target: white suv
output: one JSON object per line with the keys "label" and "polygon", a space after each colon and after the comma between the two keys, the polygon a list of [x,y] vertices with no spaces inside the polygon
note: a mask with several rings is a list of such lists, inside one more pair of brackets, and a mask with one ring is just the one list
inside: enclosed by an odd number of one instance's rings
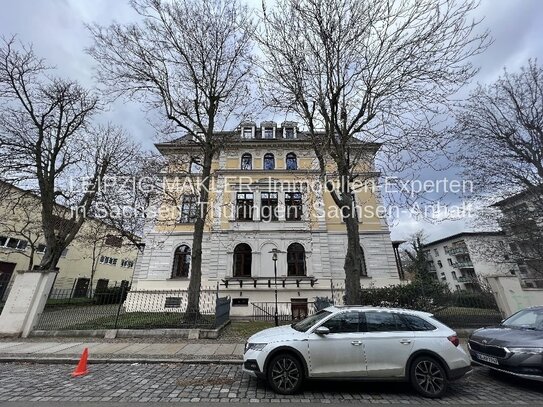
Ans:
{"label": "white suv", "polygon": [[276,393],[292,394],[298,391],[306,378],[392,379],[409,380],[417,391],[428,397],[440,397],[445,393],[449,381],[458,379],[471,372],[471,359],[460,346],[455,332],[435,319],[428,313],[410,310],[352,306],[340,307],[334,306],[325,309],[295,324],[266,329],[250,337],[245,346],[243,371],[266,380]]}

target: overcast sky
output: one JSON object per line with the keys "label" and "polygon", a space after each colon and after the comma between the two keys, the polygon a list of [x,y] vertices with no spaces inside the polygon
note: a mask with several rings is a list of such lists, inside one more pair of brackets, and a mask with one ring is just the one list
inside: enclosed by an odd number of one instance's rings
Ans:
{"label": "overcast sky", "polygon": [[[126,0],[0,0],[0,34],[7,37],[16,34],[23,43],[33,43],[36,53],[47,60],[49,64],[57,67],[60,74],[79,81],[88,86],[93,86],[93,61],[83,50],[92,42],[84,25],[96,22],[104,26],[113,21],[124,22],[134,21],[135,16]],[[530,58],[537,58],[543,62],[543,0],[482,0],[478,12],[478,17],[484,17],[483,25],[489,29],[494,40],[493,45],[474,61],[481,69],[475,81],[483,83],[490,83],[500,75],[504,67],[514,72]],[[123,126],[137,139],[151,148],[155,135],[154,129],[148,125],[145,116],[138,105],[124,102],[114,104],[106,114],[107,119]],[[432,240],[465,230],[470,227],[463,221],[445,221],[431,224],[404,216],[392,226],[392,238],[401,240],[422,227]],[[261,0],[250,0],[249,3],[258,8]],[[456,171],[452,168],[446,174],[454,176]],[[443,174],[432,174],[439,177]]]}

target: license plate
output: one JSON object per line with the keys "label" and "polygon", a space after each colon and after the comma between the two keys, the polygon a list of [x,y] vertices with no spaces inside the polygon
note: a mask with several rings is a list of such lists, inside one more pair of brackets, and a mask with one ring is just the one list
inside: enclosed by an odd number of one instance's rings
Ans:
{"label": "license plate", "polygon": [[494,357],[488,356],[484,354],[478,353],[476,353],[477,358],[482,361],[493,364],[498,365],[499,365],[498,359]]}

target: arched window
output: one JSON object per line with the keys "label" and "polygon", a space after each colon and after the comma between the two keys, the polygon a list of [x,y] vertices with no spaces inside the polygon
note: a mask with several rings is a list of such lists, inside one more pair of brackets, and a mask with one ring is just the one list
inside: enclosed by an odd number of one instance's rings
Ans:
{"label": "arched window", "polygon": [[233,275],[235,277],[250,277],[251,273],[252,251],[250,246],[244,243],[241,243],[236,246],[234,250]]}
{"label": "arched window", "polygon": [[188,277],[190,269],[191,253],[191,249],[186,245],[181,245],[175,250],[171,278],[183,278]]}
{"label": "arched window", "polygon": [[288,276],[306,276],[305,252],[304,248],[301,244],[297,243],[292,243],[287,250],[287,258],[288,268],[287,272]]}
{"label": "arched window", "polygon": [[266,153],[264,156],[264,164],[263,166],[264,170],[274,170],[275,168],[275,162],[274,155],[271,153]]}
{"label": "arched window", "polygon": [[362,257],[361,264],[361,276],[365,276],[369,275],[367,273],[366,261],[364,251],[362,247],[363,246],[360,246],[361,254],[361,259]]}
{"label": "arched window", "polygon": [[248,153],[244,153],[242,156],[241,161],[241,169],[244,170],[252,170],[252,155]]}
{"label": "arched window", "polygon": [[296,154],[295,154],[291,152],[286,155],[286,169],[289,170],[297,170],[297,159]]}

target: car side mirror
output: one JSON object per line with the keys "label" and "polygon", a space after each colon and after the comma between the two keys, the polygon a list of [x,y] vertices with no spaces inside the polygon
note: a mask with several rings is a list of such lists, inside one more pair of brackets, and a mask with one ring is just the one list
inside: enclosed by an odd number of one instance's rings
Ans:
{"label": "car side mirror", "polygon": [[318,326],[320,327],[316,328],[315,333],[319,335],[326,335],[330,333],[330,329],[324,326]]}

